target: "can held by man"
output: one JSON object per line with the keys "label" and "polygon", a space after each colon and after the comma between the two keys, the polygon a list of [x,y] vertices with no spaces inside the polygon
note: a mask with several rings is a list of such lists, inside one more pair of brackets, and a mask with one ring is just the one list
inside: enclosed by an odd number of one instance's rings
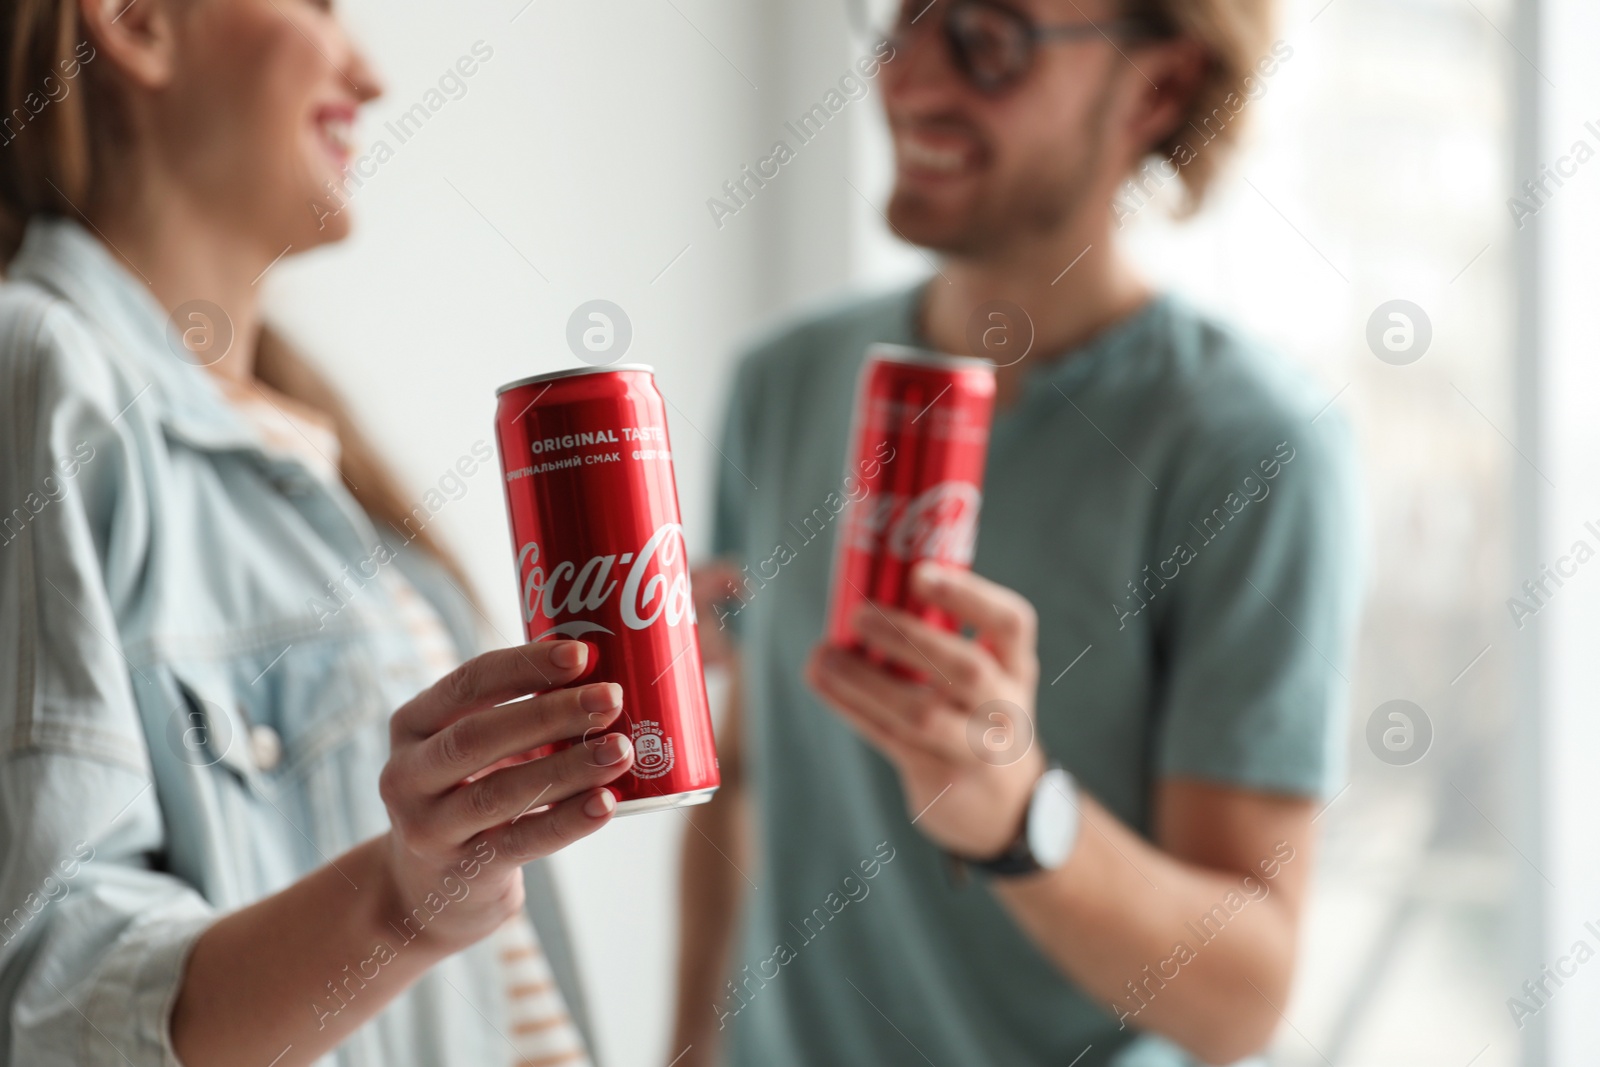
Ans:
{"label": "can held by man", "polygon": [[[970,567],[974,554],[995,392],[994,365],[985,360],[946,355],[897,345],[878,344],[869,348],[858,384],[847,471],[862,479],[862,489],[845,508],[835,551],[827,637],[834,646],[861,651],[851,618],[863,602],[899,608],[954,633],[958,623],[947,613],[915,600],[909,588],[913,564],[928,559],[952,567]],[[868,463],[867,458],[888,455],[892,461]]]}

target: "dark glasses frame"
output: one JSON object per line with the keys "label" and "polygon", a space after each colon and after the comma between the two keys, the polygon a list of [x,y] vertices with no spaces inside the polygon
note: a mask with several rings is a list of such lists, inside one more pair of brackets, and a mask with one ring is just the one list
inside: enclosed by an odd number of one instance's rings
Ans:
{"label": "dark glasses frame", "polygon": [[[1085,41],[1099,38],[1134,42],[1167,39],[1175,35],[1171,29],[1144,19],[1122,17],[1098,22],[1090,20],[1068,23],[1037,24],[1028,15],[996,0],[927,0],[915,16],[905,19],[906,9],[902,9],[902,18],[884,34],[889,43],[901,45],[917,23],[936,6],[942,6],[941,35],[956,66],[972,86],[985,93],[998,93],[1020,82],[1032,67],[1038,47],[1051,43]],[[1018,60],[999,72],[986,71],[979,66],[975,58],[977,48],[969,28],[971,16],[975,13],[997,16],[1012,26],[1024,47]]]}

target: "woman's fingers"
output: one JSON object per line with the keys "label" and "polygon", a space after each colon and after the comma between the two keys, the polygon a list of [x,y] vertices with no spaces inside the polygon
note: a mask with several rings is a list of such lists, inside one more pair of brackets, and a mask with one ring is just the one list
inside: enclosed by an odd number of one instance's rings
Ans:
{"label": "woman's fingers", "polygon": [[414,774],[413,787],[424,794],[437,795],[501,760],[561,740],[592,737],[610,725],[620,714],[623,698],[621,688],[610,682],[546,692],[536,697],[464,715],[415,745],[400,759]]}
{"label": "woman's fingers", "polygon": [[490,652],[466,661],[401,708],[394,715],[390,725],[395,742],[431,736],[468,713],[534,693],[556,688],[578,678],[587,664],[588,648],[580,641],[540,641]]}
{"label": "woman's fingers", "polygon": [[449,846],[464,843],[490,827],[534,817],[538,809],[557,804],[615,780],[632,765],[633,751],[630,741],[620,734],[607,734],[556,753],[508,767],[457,787],[437,804],[433,813],[438,825],[431,835],[437,843]]}
{"label": "woman's fingers", "polygon": [[497,859],[505,859],[520,865],[552,854],[601,828],[609,821],[615,811],[616,800],[609,790],[601,788],[580,793],[549,808],[496,828],[483,835],[493,848]]}

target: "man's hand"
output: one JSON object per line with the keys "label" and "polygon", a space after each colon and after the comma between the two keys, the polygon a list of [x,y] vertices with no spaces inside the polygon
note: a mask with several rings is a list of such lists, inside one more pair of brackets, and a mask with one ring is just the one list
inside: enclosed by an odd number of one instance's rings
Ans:
{"label": "man's hand", "polygon": [[728,617],[737,613],[740,608],[728,608],[727,603],[738,599],[741,571],[732,561],[720,559],[694,566],[691,575],[691,585],[698,627],[702,663],[707,668],[728,666],[736,651],[727,622]]}
{"label": "man's hand", "polygon": [[897,768],[903,787],[908,812],[924,835],[951,852],[980,859],[1000,854],[1019,833],[1032,789],[1047,763],[1035,739],[1035,696],[1038,677],[1035,610],[1023,596],[973,574],[924,561],[913,571],[912,590],[924,603],[946,610],[976,634],[975,641],[941,630],[908,613],[872,604],[862,605],[852,623],[867,649],[925,679],[911,681],[859,654],[819,645],[807,665],[807,679],[817,692]]}

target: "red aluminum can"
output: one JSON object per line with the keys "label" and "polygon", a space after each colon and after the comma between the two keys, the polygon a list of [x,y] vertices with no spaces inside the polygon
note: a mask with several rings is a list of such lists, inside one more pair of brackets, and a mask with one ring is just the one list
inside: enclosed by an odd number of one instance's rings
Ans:
{"label": "red aluminum can", "polygon": [[636,753],[632,771],[610,785],[622,814],[693,805],[708,800],[720,783],[663,401],[648,365],[620,365],[562,371],[514,382],[499,389],[496,428],[527,640],[576,639],[590,645],[592,666],[581,682],[611,681],[623,687],[623,713],[613,730],[629,735]]}
{"label": "red aluminum can", "polygon": [[870,347],[859,381],[845,479],[856,488],[848,496],[834,559],[827,641],[838,647],[861,649],[850,619],[860,604],[868,601],[905,610],[954,633],[957,621],[944,611],[914,601],[909,590],[910,570],[917,561],[928,559],[950,566],[968,568],[973,558],[995,392],[994,365],[985,360],[940,354],[896,345],[881,344]]}

